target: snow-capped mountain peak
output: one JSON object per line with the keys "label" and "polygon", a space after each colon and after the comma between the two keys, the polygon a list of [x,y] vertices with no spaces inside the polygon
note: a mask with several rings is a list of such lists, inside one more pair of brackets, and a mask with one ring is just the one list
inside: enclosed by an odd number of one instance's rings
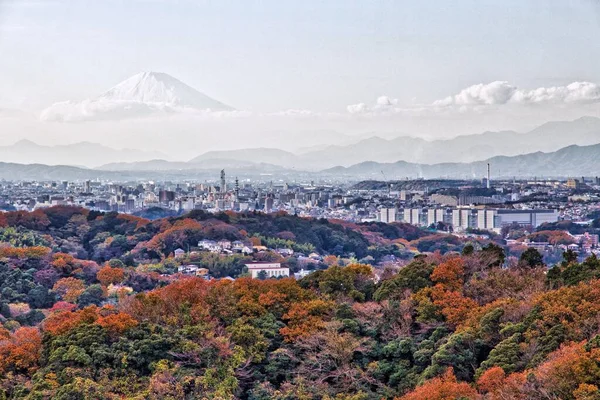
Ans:
{"label": "snow-capped mountain peak", "polygon": [[123,81],[97,97],[79,102],[68,101],[56,103],[43,111],[40,118],[47,121],[77,121],[134,118],[151,114],[166,112],[225,111],[233,110],[233,108],[209,97],[168,74],[160,72],[141,72]]}
{"label": "snow-capped mountain peak", "polygon": [[187,85],[179,80],[165,73],[159,72],[141,72],[121,82],[100,96],[98,100],[121,101],[131,101],[143,103],[158,103],[171,106],[184,107],[188,107],[201,110],[207,109],[216,110],[231,110],[232,108],[211,98]]}

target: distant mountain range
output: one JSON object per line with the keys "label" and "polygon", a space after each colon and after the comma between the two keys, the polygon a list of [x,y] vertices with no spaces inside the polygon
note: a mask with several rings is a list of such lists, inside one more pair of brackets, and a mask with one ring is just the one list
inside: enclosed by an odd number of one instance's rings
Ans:
{"label": "distant mountain range", "polygon": [[[190,160],[168,161],[165,154],[129,149],[116,150],[99,144],[84,142],[68,145],[46,146],[23,140],[9,146],[0,147],[0,160],[13,163],[81,166],[105,171],[126,172],[142,172],[235,169],[263,170],[267,173],[280,170],[336,173],[350,176],[370,174],[370,168],[381,174],[381,169],[391,168],[390,173],[403,175],[436,177],[451,174],[462,176],[482,176],[481,164],[491,160],[496,171],[508,175],[548,175],[552,172],[544,169],[544,164],[537,165],[535,161],[545,153],[551,154],[561,148],[564,153],[571,145],[586,146],[600,144],[600,118],[584,117],[573,121],[547,123],[527,133],[518,133],[509,131],[460,136],[452,139],[428,141],[423,139],[404,136],[393,139],[374,137],[360,140],[353,144],[328,146],[294,152],[271,148],[254,148],[225,151],[208,151]],[[578,174],[576,168],[567,171],[565,163],[559,170],[561,175]],[[503,168],[504,159],[519,155],[524,157],[511,158],[511,165]],[[561,163],[577,162],[577,159],[562,158]],[[547,169],[552,164],[545,160]]]}
{"label": "distant mountain range", "polygon": [[67,164],[75,166],[92,167],[96,167],[107,163],[114,162],[127,161],[131,162],[148,160],[168,157],[164,154],[159,152],[150,152],[134,149],[122,149],[118,150],[105,146],[96,143],[84,142],[66,145],[46,146],[37,144],[28,140],[21,140],[12,145],[4,146],[0,146],[0,161],[24,164],[37,163],[35,164],[63,165]]}
{"label": "distant mountain range", "polygon": [[[90,169],[71,166],[59,165],[52,166],[41,164],[21,164],[0,162],[0,180],[29,180],[76,181],[100,179],[118,181],[153,180],[176,180],[193,179],[199,181],[218,178],[221,167],[179,169],[144,171],[146,170],[110,170]],[[287,180],[310,175],[306,173],[287,170],[283,168],[266,164],[257,164],[255,165],[227,169],[228,176],[243,179],[262,179],[269,180],[276,176]]]}
{"label": "distant mountain range", "polygon": [[[485,176],[488,162],[491,166],[492,178],[529,177],[553,177],[600,176],[600,144],[586,146],[571,145],[554,152],[538,152],[515,156],[497,156],[481,161],[469,163],[449,163],[427,164],[410,163],[403,161],[392,163],[364,162],[347,167],[336,167],[320,171],[308,171],[287,169],[283,167],[264,163],[244,163],[231,161],[227,168],[228,176],[253,177],[268,177],[268,179],[293,179],[301,177],[332,177],[350,180],[379,179],[394,180],[421,178],[431,179],[435,178],[476,179]],[[52,180],[112,179],[117,180],[151,179],[205,179],[218,177],[218,172],[223,165],[219,159],[198,160],[194,163],[167,163],[157,159],[146,163],[118,164],[107,165],[100,169],[88,169],[69,166],[51,166],[39,164],[30,164],[0,163],[0,179],[19,180],[27,179]],[[143,165],[150,169],[134,169]],[[178,169],[170,168],[178,164]]]}
{"label": "distant mountain range", "polygon": [[[316,170],[338,166],[349,166],[360,162],[373,161],[386,163],[400,161],[428,164],[448,162],[473,162],[500,155],[510,156],[529,153],[537,151],[551,152],[570,145],[590,145],[600,143],[600,118],[585,117],[573,121],[563,122],[549,122],[527,133],[518,133],[513,131],[489,132],[479,134],[459,136],[452,139],[428,141],[424,139],[404,136],[393,139],[385,139],[374,136],[349,145],[333,145],[319,150],[306,152],[299,155],[292,154],[278,155],[284,159],[282,166]],[[246,152],[240,151],[220,156],[240,160],[255,159],[263,154],[256,149]]]}
{"label": "distant mountain range", "polygon": [[297,159],[297,156],[293,153],[281,150],[268,148],[258,148],[254,149],[249,149],[226,151],[211,151],[194,158],[188,162],[194,164],[209,160],[217,162],[220,160],[229,161],[246,162],[253,163],[262,162],[287,167],[291,167],[295,166],[293,160]]}
{"label": "distant mountain range", "polygon": [[420,164],[401,161],[392,163],[362,162],[349,167],[337,167],[321,171],[321,175],[325,175],[355,179],[380,179],[384,176],[388,179],[394,180],[408,178],[464,178],[468,179],[485,177],[487,169],[487,163],[491,165],[492,179],[496,177],[509,178],[514,176],[519,177],[561,177],[600,176],[600,164],[597,160],[600,156],[600,144],[586,146],[572,145],[550,153],[538,152],[516,156],[497,156],[481,161],[469,163],[454,163]]}
{"label": "distant mountain range", "polygon": [[233,108],[209,97],[168,74],[159,72],[141,72],[118,84],[97,97],[80,101],[68,101],[56,103],[41,112],[40,118],[45,121],[62,121],[71,122],[95,120],[114,120],[140,117],[158,113],[169,113],[195,111],[229,111]]}
{"label": "distant mountain range", "polygon": [[[452,139],[428,141],[424,139],[404,136],[393,139],[385,139],[375,136],[347,145],[333,145],[297,153],[271,148],[255,148],[225,151],[210,151],[192,159],[188,163],[193,164],[203,161],[212,160],[216,163],[229,163],[233,161],[245,163],[255,163],[262,162],[290,169],[317,171],[338,166],[346,167],[363,162],[390,163],[400,161],[422,164],[434,164],[450,162],[474,162],[496,156],[510,156],[530,153],[538,151],[551,152],[570,145],[590,145],[600,143],[600,118],[584,117],[573,121],[562,122],[549,122],[527,133],[519,133],[511,131],[487,132],[480,134],[459,136]],[[176,163],[171,166],[163,163],[162,169],[180,169],[182,164]],[[132,166],[122,166],[128,168]]]}

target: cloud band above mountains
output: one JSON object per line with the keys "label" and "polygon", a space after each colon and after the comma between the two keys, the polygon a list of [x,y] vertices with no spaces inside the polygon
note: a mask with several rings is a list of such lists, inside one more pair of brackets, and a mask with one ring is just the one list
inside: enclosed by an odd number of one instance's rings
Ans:
{"label": "cloud band above mountains", "polygon": [[401,105],[398,100],[387,96],[380,96],[373,105],[362,103],[346,106],[347,113],[321,113],[308,110],[286,110],[270,113],[259,113],[234,109],[209,97],[165,73],[145,72],[133,76],[112,88],[98,97],[78,102],[69,101],[56,103],[43,111],[39,117],[43,121],[76,122],[132,119],[153,116],[186,115],[213,119],[258,117],[263,118],[291,117],[300,118],[312,117],[323,118],[346,118],[350,115],[379,116],[392,115],[405,116],[431,116],[437,114],[445,115],[490,109],[507,106],[519,106],[536,105],[561,106],[594,104],[600,102],[600,85],[590,82],[574,82],[564,86],[542,87],[531,90],[523,89],[504,81],[497,81],[469,86],[455,94],[428,104]]}
{"label": "cloud band above mountains", "polygon": [[68,101],[56,103],[42,111],[39,118],[43,121],[76,122],[91,121],[116,120],[147,117],[147,116],[158,115],[166,116],[176,114],[210,115],[212,117],[221,117],[242,116],[246,114],[244,111],[230,110],[213,110],[209,109],[201,110],[169,103],[161,102],[146,102],[122,100],[105,100],[101,99],[95,100],[88,99],[80,102],[76,102]]}
{"label": "cloud band above mountains", "polygon": [[460,111],[467,111],[471,109],[480,109],[487,106],[520,105],[549,104],[553,105],[588,104],[600,102],[600,85],[590,82],[574,82],[565,86],[543,87],[531,90],[521,89],[505,81],[495,81],[490,83],[472,85],[451,96],[437,100],[430,104],[408,107],[397,106],[398,101],[384,96],[379,97],[374,105],[370,106],[364,103],[360,103],[347,106],[347,111],[352,114],[381,114],[408,113],[412,111],[443,111],[449,109],[456,109]]}
{"label": "cloud band above mountains", "polygon": [[535,104],[544,103],[591,103],[600,101],[600,86],[594,83],[588,82],[574,82],[565,86],[543,87],[531,90],[524,90],[512,85],[505,81],[496,81],[488,84],[483,84],[473,85],[464,89],[457,94],[435,102],[432,104],[435,106],[462,105],[501,105],[509,103]]}

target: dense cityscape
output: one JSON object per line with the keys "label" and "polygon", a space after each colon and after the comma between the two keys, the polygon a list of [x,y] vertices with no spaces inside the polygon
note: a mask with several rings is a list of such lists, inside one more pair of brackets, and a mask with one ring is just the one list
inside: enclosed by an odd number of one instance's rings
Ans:
{"label": "dense cityscape", "polygon": [[[600,215],[600,180],[596,177],[582,177],[559,180],[518,179],[493,181],[487,177],[480,180],[423,180],[342,182],[338,183],[253,181],[228,178],[224,169],[218,179],[201,182],[125,182],[121,183],[87,180],[80,182],[41,182],[37,181],[1,182],[2,194],[0,198],[4,210],[32,211],[54,206],[74,206],[102,212],[115,212],[154,218],[181,215],[194,210],[218,213],[227,211],[240,212],[284,213],[304,217],[346,221],[354,223],[378,222],[389,223],[406,223],[433,231],[459,236],[477,235],[485,238],[501,235],[504,244],[530,246],[545,252],[570,249],[586,254],[597,251],[598,238],[592,221]],[[528,236],[549,226],[555,231],[560,222],[572,229],[563,231],[572,239],[558,243],[551,243],[547,240],[532,240]]]}

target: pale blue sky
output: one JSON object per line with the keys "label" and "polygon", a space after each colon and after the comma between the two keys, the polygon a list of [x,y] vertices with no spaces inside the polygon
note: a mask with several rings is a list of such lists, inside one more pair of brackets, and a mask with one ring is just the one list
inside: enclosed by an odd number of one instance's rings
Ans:
{"label": "pale blue sky", "polygon": [[0,106],[42,108],[56,101],[92,97],[139,71],[150,70],[166,72],[214,98],[240,109],[268,112],[294,108],[322,111],[344,111],[349,104],[372,103],[381,94],[397,98],[400,104],[427,103],[456,93],[470,85],[503,79],[523,89],[561,85],[576,81],[600,82],[600,3],[592,0],[404,1],[310,1],[274,0],[270,1],[100,0],[0,0]]}

